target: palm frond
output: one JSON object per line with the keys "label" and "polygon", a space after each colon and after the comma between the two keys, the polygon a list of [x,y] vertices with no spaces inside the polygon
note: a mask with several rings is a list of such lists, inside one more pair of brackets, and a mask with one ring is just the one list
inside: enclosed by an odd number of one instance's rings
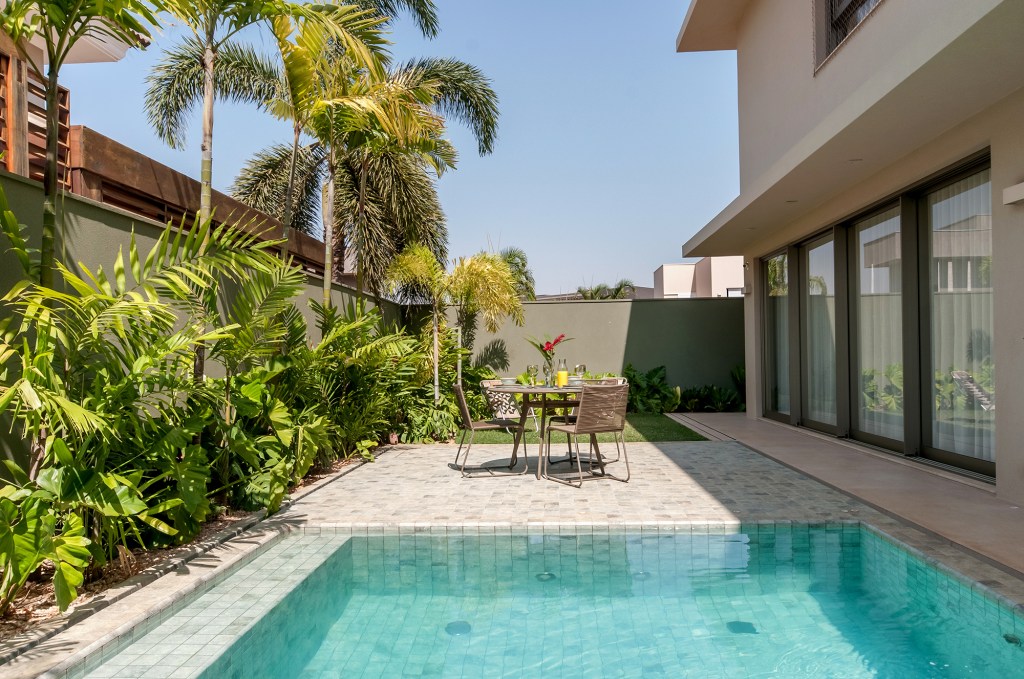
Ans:
{"label": "palm frond", "polygon": [[353,4],[374,11],[380,16],[388,18],[393,18],[404,12],[412,18],[417,27],[424,36],[430,38],[436,37],[439,29],[437,13],[433,0],[354,0]]}
{"label": "palm frond", "polygon": [[[145,110],[148,119],[158,136],[172,148],[180,148],[185,145],[187,122],[190,114],[203,99],[203,63],[204,45],[193,35],[165,52],[146,78],[147,86]],[[215,96],[226,101],[254,103],[262,107],[273,99],[280,86],[280,75],[275,63],[248,46],[229,41],[222,45],[214,62]]]}
{"label": "palm frond", "polygon": [[447,119],[453,119],[469,127],[478,142],[478,152],[482,155],[491,153],[497,138],[497,129],[499,117],[498,98],[488,78],[475,66],[453,58],[424,58],[410,61],[392,70],[391,78],[413,85],[433,83],[437,91],[432,106]]}
{"label": "palm frond", "polygon": [[[277,144],[257,152],[243,167],[229,191],[230,195],[253,208],[280,219],[284,218],[291,147],[283,144]],[[292,228],[311,235],[319,235],[320,191],[326,169],[326,148],[319,143],[299,147],[296,165],[296,184],[293,199],[293,213]]]}

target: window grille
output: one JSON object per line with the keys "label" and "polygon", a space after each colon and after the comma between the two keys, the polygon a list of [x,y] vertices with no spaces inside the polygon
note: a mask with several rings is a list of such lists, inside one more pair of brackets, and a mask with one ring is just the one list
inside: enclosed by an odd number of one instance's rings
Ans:
{"label": "window grille", "polygon": [[827,49],[826,54],[831,54],[839,45],[882,0],[826,0],[828,11]]}

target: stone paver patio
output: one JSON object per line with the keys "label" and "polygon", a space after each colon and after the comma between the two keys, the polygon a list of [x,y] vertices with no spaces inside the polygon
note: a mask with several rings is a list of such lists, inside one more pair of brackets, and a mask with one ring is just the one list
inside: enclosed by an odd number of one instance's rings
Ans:
{"label": "stone paver patio", "polygon": [[[464,478],[450,466],[456,450],[453,445],[393,446],[375,461],[323,482],[282,512],[239,537],[215,549],[39,645],[0,670],[0,676],[29,677],[51,669],[47,676],[60,677],[89,653],[112,652],[154,620],[183,605],[191,592],[207,586],[227,571],[252,559],[285,531],[319,534],[487,532],[648,531],[706,530],[715,524],[729,530],[755,523],[803,522],[826,523],[863,521],[909,546],[928,560],[963,575],[1012,606],[1024,602],[1024,582],[976,558],[942,538],[918,530],[772,460],[738,442],[700,442],[629,444],[632,478],[628,484],[606,479],[591,480],[580,489],[534,478],[532,454],[528,474]],[[470,463],[496,462],[508,453],[508,446],[476,446]]]}

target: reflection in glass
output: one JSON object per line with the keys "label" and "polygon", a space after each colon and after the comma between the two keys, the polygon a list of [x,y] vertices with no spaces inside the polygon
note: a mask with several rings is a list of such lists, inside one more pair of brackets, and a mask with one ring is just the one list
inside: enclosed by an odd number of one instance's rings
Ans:
{"label": "reflection in glass", "polygon": [[765,380],[767,387],[767,411],[783,414],[790,414],[789,368],[788,259],[786,253],[765,260],[767,294],[765,335],[766,339],[766,369]]}
{"label": "reflection in glass", "polygon": [[932,412],[932,444],[935,448],[988,461],[994,461],[995,415],[994,364],[992,354],[993,319],[992,275],[991,200],[990,172],[986,170],[927,195],[927,205],[930,234],[931,363],[933,372],[930,391],[932,403],[925,409]]}
{"label": "reflection in glass", "polygon": [[860,431],[896,440],[902,440],[904,428],[904,401],[902,335],[902,265],[900,241],[900,209],[896,207],[856,224],[857,254],[857,305],[858,335],[855,372],[859,377],[857,427]]}
{"label": "reflection in glass", "polygon": [[825,424],[835,425],[837,421],[836,386],[835,301],[834,245],[832,237],[828,237],[803,248],[805,275],[803,290],[803,300],[806,311],[804,334],[805,347],[803,368],[807,386],[807,419]]}

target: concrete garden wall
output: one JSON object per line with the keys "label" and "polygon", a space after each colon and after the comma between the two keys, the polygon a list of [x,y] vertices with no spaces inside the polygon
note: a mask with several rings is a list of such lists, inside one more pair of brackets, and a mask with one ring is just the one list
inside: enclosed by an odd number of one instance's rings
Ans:
{"label": "concrete garden wall", "polygon": [[670,385],[683,387],[710,384],[732,386],[730,370],[743,362],[743,300],[738,298],[671,299],[534,302],[525,304],[525,323],[521,328],[508,321],[495,335],[479,327],[474,344],[474,361],[490,364],[501,376],[522,373],[529,363],[541,364],[541,354],[526,341],[527,337],[543,338],[564,333],[573,340],[558,346],[556,358],[565,358],[571,370],[575,363],[584,362],[591,372],[620,372],[627,363],[643,371],[664,364]]}

